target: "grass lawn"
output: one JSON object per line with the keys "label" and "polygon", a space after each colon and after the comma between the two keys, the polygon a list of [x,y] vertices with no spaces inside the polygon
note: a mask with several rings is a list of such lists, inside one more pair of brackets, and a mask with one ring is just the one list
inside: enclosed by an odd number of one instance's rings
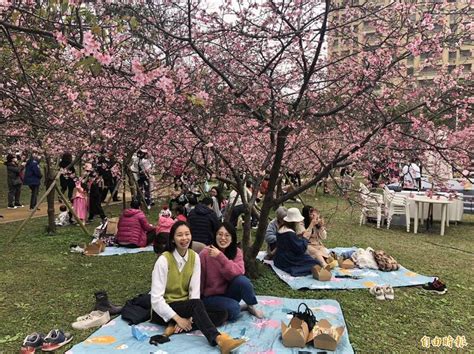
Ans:
{"label": "grass lawn", "polygon": [[[474,223],[474,215],[466,215],[463,223],[449,227],[445,236],[439,236],[439,228],[428,234],[407,233],[402,226],[378,230],[372,225],[358,227],[358,212],[348,207],[343,200],[333,197],[317,195],[317,201],[308,196],[304,199],[320,209],[330,220],[326,246],[359,246],[385,250],[410,270],[427,275],[437,275],[447,283],[449,290],[445,296],[430,294],[418,287],[395,289],[395,301],[376,301],[367,290],[313,291],[294,291],[278,279],[270,269],[262,266],[262,275],[254,283],[258,294],[297,298],[333,299],[339,301],[344,312],[351,341],[356,352],[396,352],[411,353],[422,350],[420,339],[424,337],[464,336],[469,344],[473,341],[472,274]],[[94,331],[74,331],[70,326],[77,316],[88,313],[93,303],[93,292],[100,289],[107,290],[112,301],[119,304],[138,294],[149,291],[155,256],[151,253],[105,257],[89,257],[68,253],[69,243],[89,241],[76,226],[59,229],[57,235],[49,236],[44,233],[46,218],[39,218],[31,221],[10,248],[5,248],[5,241],[18,227],[19,223],[0,225],[0,320],[0,353],[17,353],[24,337],[35,330],[45,333],[54,328],[61,328],[74,334],[73,344],[83,340]],[[119,215],[119,206],[113,206],[106,211],[110,215]],[[437,351],[448,351],[446,347],[439,347]],[[156,210],[151,221],[156,222]],[[471,343],[465,350],[472,351]],[[95,225],[88,225],[91,231]]]}

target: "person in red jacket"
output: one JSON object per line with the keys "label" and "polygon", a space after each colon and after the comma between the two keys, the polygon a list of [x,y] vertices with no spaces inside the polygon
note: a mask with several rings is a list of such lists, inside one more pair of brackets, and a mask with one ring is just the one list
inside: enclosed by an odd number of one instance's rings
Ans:
{"label": "person in red jacket", "polygon": [[125,209],[119,219],[116,237],[116,242],[121,246],[131,248],[144,247],[148,245],[153,241],[155,234],[155,227],[149,223],[144,213],[140,209],[140,200],[131,200],[130,209]]}

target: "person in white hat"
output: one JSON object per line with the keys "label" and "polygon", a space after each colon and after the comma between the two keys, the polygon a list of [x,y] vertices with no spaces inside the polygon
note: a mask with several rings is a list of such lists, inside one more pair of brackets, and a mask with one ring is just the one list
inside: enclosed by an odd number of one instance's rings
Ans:
{"label": "person in white hat", "polygon": [[277,234],[276,246],[276,250],[274,258],[274,265],[279,268],[287,272],[293,276],[300,276],[310,274],[313,266],[320,263],[319,262],[306,253],[308,244],[308,240],[301,236],[297,236],[304,232],[304,226],[303,224],[304,218],[298,208],[289,208],[286,217],[283,218],[284,224],[279,230]]}

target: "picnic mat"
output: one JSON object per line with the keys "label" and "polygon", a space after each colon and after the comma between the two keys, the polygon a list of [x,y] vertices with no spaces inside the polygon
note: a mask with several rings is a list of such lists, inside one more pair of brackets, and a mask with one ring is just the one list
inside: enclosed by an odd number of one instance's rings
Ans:
{"label": "picnic mat", "polygon": [[99,256],[109,256],[116,255],[131,254],[143,252],[153,252],[153,247],[151,244],[150,246],[139,248],[129,248],[123,247],[109,246],[105,248],[104,252],[100,253]]}
{"label": "picnic mat", "polygon": [[[302,289],[346,289],[369,288],[376,285],[391,285],[392,287],[413,286],[424,284],[433,281],[433,277],[424,276],[413,272],[401,266],[398,271],[385,272],[371,269],[361,269],[357,268],[351,269],[342,269],[338,267],[332,270],[333,278],[329,281],[319,281],[315,279],[311,275],[296,277],[292,276],[286,272],[274,266],[273,261],[263,260],[266,253],[265,251],[260,251],[257,257],[265,263],[271,266],[279,278],[289,285],[293,289],[297,290]],[[348,251],[358,249],[356,248],[347,248],[337,247],[329,250],[339,254]],[[360,277],[360,279],[344,278],[336,278],[336,276],[349,276]]]}
{"label": "picnic mat", "polygon": [[[266,319],[258,319],[244,311],[237,321],[218,327],[219,331],[228,333],[234,337],[246,337],[250,340],[234,352],[244,354],[252,354],[309,353],[317,353],[323,351],[315,349],[313,345],[308,345],[304,348],[285,348],[280,340],[281,330],[281,321],[288,323],[292,316],[287,313],[296,310],[300,302],[305,302],[313,311],[318,320],[325,318],[335,325],[345,325],[343,314],[338,302],[334,300],[293,299],[264,296],[258,296],[259,307],[265,312]],[[128,353],[152,353],[161,354],[184,353],[188,354],[219,353],[218,347],[211,347],[200,331],[196,331],[172,336],[170,342],[156,346],[148,344],[149,338],[139,342],[131,335],[131,327],[119,317],[113,320],[99,329],[83,342],[74,346],[65,354]],[[146,322],[136,326],[143,332],[151,336],[162,333],[165,327]],[[335,353],[354,353],[353,349],[349,341],[349,336],[346,328]]]}

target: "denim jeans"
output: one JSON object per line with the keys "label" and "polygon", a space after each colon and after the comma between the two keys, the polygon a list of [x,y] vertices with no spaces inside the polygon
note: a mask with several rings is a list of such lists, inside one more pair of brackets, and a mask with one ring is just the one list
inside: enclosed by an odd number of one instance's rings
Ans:
{"label": "denim jeans", "polygon": [[212,296],[203,298],[203,301],[206,306],[212,306],[216,308],[228,310],[228,320],[232,321],[238,318],[240,314],[240,301],[243,300],[248,305],[255,305],[258,303],[256,298],[254,289],[252,284],[246,276],[241,275],[232,279],[225,294]]}
{"label": "denim jeans", "polygon": [[[243,214],[245,213],[245,206],[242,204],[239,205],[234,207],[232,210],[229,222],[235,227],[237,227],[238,222],[238,218]],[[254,226],[258,224],[258,216],[252,208],[251,217],[251,225]]]}

